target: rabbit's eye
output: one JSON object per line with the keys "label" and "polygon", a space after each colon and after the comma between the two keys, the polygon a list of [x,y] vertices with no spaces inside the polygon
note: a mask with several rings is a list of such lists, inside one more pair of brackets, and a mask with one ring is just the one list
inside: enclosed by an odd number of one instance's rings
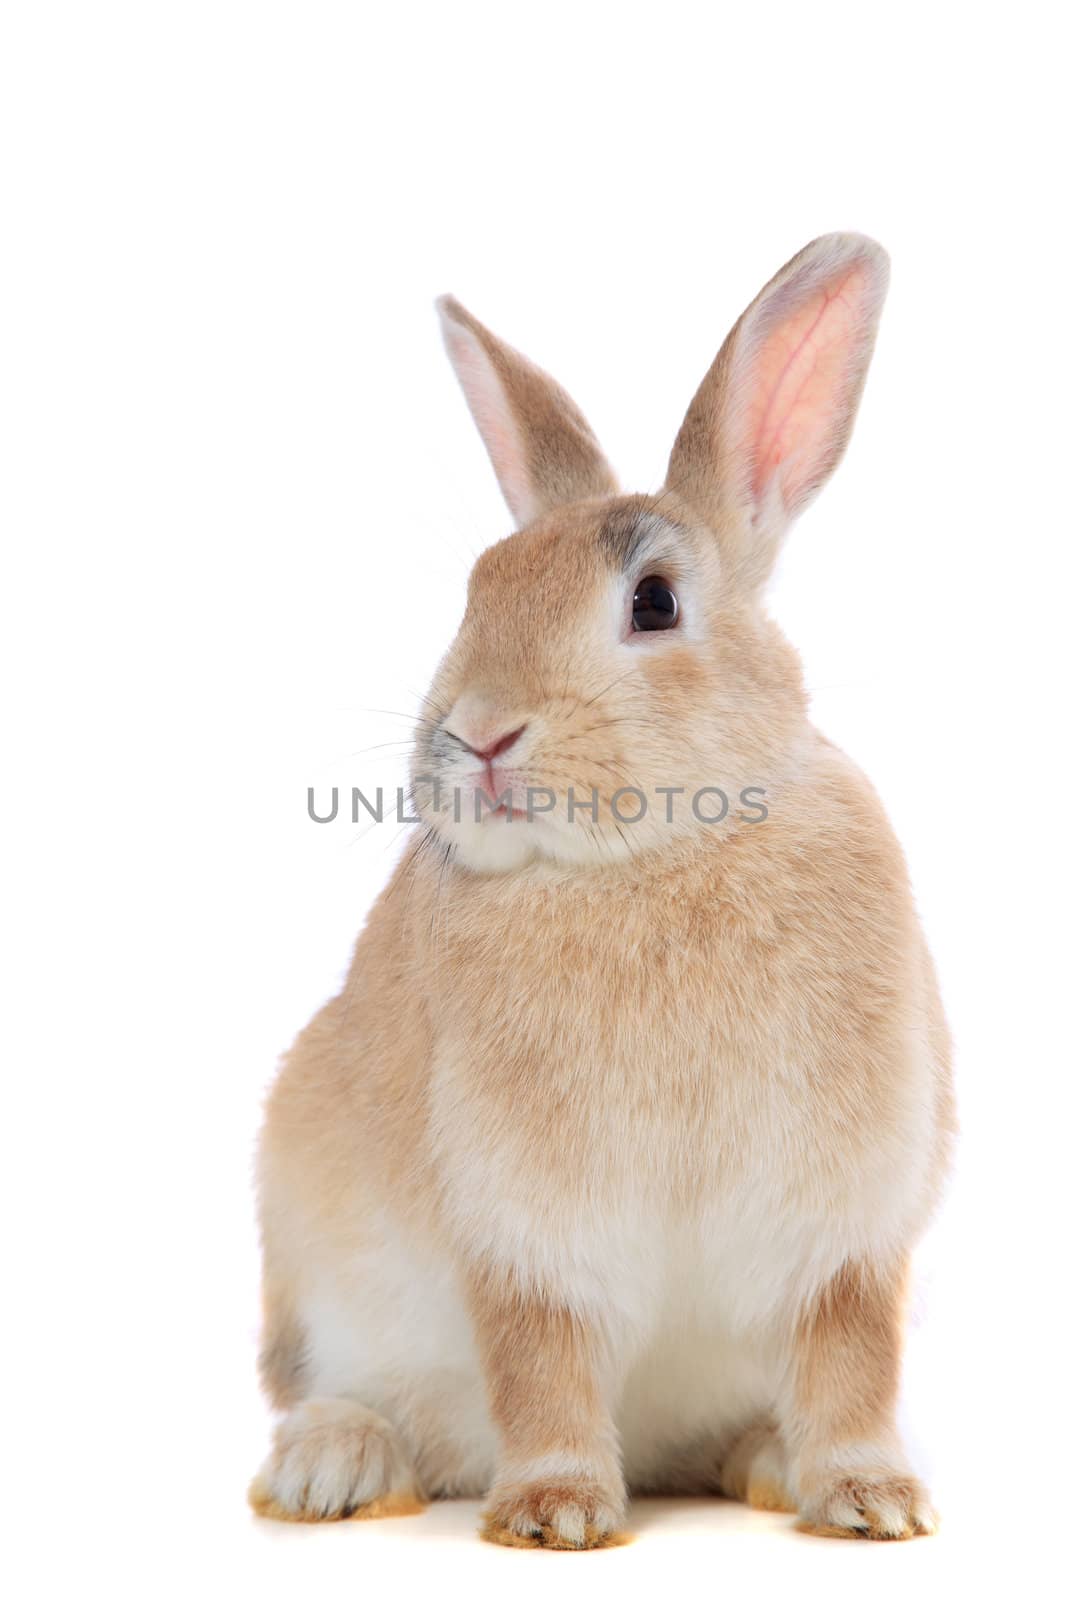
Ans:
{"label": "rabbit's eye", "polygon": [[633,596],[632,621],[634,629],[638,631],[648,631],[668,629],[676,625],[679,610],[677,598],[664,579],[658,576],[649,576],[640,581]]}

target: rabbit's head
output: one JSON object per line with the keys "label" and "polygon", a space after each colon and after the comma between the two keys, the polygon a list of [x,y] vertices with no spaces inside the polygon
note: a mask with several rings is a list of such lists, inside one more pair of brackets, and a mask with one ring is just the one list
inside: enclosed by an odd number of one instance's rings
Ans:
{"label": "rabbit's head", "polygon": [[663,491],[653,495],[623,495],[584,417],[554,381],[488,332],[451,297],[439,303],[446,345],[519,531],[487,550],[473,568],[465,617],[424,704],[413,774],[416,807],[436,837],[472,870],[505,871],[539,858],[564,863],[605,864],[695,833],[755,823],[791,767],[805,723],[805,697],[796,656],[762,609],[760,596],[785,529],[825,482],[845,449],[867,370],[888,277],[887,256],[862,235],[830,235],[808,245],[771,280],[735,325],[691,403],[674,446]]}

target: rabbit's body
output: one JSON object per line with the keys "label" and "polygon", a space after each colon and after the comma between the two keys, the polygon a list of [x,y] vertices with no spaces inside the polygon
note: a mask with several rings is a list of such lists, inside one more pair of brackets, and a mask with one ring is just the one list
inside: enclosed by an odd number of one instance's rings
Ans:
{"label": "rabbit's body", "polygon": [[[257,1504],[278,1514],[323,1516],[404,1504],[422,1495],[491,1492],[490,1527],[500,1539],[579,1545],[612,1538],[629,1488],[718,1489],[799,1508],[827,1529],[896,1536],[931,1526],[923,1493],[908,1475],[891,1419],[906,1258],[930,1215],[946,1166],[953,1120],[946,1030],[899,850],[867,780],[808,724],[793,655],[706,537],[675,493],[652,503],[584,481],[581,503],[550,508],[478,564],[468,623],[427,704],[513,727],[508,784],[528,801],[539,783],[562,788],[598,765],[618,788],[640,763],[644,786],[759,783],[768,815],[703,823],[687,810],[669,826],[662,802],[642,818],[574,832],[532,816],[427,823],[369,917],[344,988],[298,1039],[272,1092],[261,1152],[268,1390],[289,1413],[256,1491]],[[612,596],[632,544],[689,541],[673,561],[693,587],[682,638],[577,688],[588,610],[549,630],[530,615],[528,575],[537,573],[539,612],[565,616],[577,571]],[[420,761],[470,787],[489,740],[450,734],[436,710],[425,718]],[[675,721],[662,737],[648,715],[682,685]]]}

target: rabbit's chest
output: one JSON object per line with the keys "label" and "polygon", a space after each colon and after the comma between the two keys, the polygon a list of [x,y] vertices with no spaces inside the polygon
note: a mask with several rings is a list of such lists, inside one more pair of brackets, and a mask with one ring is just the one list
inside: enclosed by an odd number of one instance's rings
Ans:
{"label": "rabbit's chest", "polygon": [[598,1050],[576,1052],[576,1039],[561,1017],[557,1038],[521,1061],[508,1061],[509,1084],[471,1083],[471,1038],[443,1042],[435,1063],[431,1119],[443,1206],[464,1251],[503,1268],[520,1283],[555,1290],[571,1304],[624,1311],[635,1324],[652,1324],[665,1306],[703,1327],[727,1316],[738,1325],[752,1323],[833,1271],[842,1235],[826,1204],[833,1188],[824,1181],[833,1161],[811,1116],[782,1100],[764,1102],[744,1088],[725,1054],[683,1048],[684,1030],[678,1029],[671,1065],[650,1063],[672,1035],[663,1018],[657,1042],[612,1055],[613,1035],[601,1036]]}
{"label": "rabbit's chest", "polygon": [[607,897],[594,917],[550,900],[536,915],[495,917],[483,890],[472,917],[442,926],[432,995],[439,1058],[434,1075],[438,1108],[466,1121],[474,1137],[507,1131],[517,1164],[551,1169],[557,1183],[580,1170],[611,1186],[651,1183],[680,1192],[711,1181],[717,1188],[752,1169],[783,1134],[797,1147],[816,1137],[804,1060],[812,1025],[751,929],[677,904],[666,910]]}
{"label": "rabbit's chest", "polygon": [[536,1283],[554,1282],[569,1296],[634,1300],[644,1307],[704,1291],[729,1301],[737,1314],[777,1301],[832,1242],[824,1213],[837,1158],[812,1094],[801,1049],[739,947],[707,940],[654,950],[647,942],[606,932],[598,944],[587,950],[478,944],[439,1003],[438,1047],[432,1075],[432,1126],[446,1209],[466,1245]]}
{"label": "rabbit's chest", "polygon": [[[742,1320],[805,1291],[850,1254],[890,1249],[923,1207],[933,1125],[927,1045],[915,1011],[903,1005],[877,894],[867,898],[842,935],[832,900],[814,881],[761,877],[761,857],[754,853],[745,875],[646,881],[640,894],[526,896],[506,882],[479,881],[442,921],[431,992],[436,1047],[430,1075],[430,1136],[444,1213],[466,1248],[524,1278],[603,1301],[633,1298],[646,1308],[693,1285]],[[834,877],[840,866],[809,850],[802,859]]]}

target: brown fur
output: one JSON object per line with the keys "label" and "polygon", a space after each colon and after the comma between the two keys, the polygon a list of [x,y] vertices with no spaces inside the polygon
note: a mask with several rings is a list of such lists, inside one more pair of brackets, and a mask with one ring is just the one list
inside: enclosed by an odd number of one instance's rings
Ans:
{"label": "brown fur", "polygon": [[779,1431],[773,1420],[762,1419],[749,1426],[730,1447],[719,1471],[719,1487],[724,1495],[747,1503],[756,1509],[775,1511],[795,1511],[796,1507],[785,1487],[786,1472]]}
{"label": "brown fur", "polygon": [[[632,1542],[630,1536],[617,1531],[586,1533],[579,1543],[563,1538],[554,1529],[561,1510],[578,1505],[590,1524],[595,1513],[597,1502],[597,1486],[564,1481],[541,1483],[533,1495],[515,1495],[498,1500],[493,1511],[486,1513],[480,1536],[488,1542],[516,1548],[539,1548],[551,1550],[587,1550],[612,1548]],[[528,1516],[534,1518],[538,1524],[537,1533],[525,1534],[515,1531],[515,1523]]]}
{"label": "brown fur", "polygon": [[294,1404],[303,1396],[303,1375],[306,1356],[304,1332],[299,1320],[283,1295],[272,1292],[272,1280],[266,1276],[262,1300],[263,1324],[258,1363],[260,1382],[275,1408],[284,1409]]}
{"label": "brown fur", "polygon": [[879,1273],[851,1263],[841,1269],[802,1320],[795,1339],[795,1403],[808,1426],[838,1442],[850,1442],[865,1435],[873,1421],[890,1422],[896,1405],[902,1342],[904,1269]]}
{"label": "brown fur", "polygon": [[[521,421],[522,439],[521,454],[526,476],[544,509],[591,496],[612,494],[617,488],[615,477],[603,456],[590,426],[570,397],[554,380],[486,329],[450,295],[439,302],[447,342],[456,360],[459,329],[472,336],[500,384],[512,418]],[[467,389],[472,411],[485,436],[484,419],[479,405]],[[499,464],[491,435],[485,438],[495,465]],[[519,501],[511,509],[521,516]]]}
{"label": "brown fur", "polygon": [[494,1411],[500,1418],[504,1451],[521,1459],[553,1450],[582,1451],[600,1434],[609,1452],[614,1443],[612,1426],[601,1399],[600,1372],[604,1364],[602,1339],[570,1309],[521,1292],[485,1274],[475,1274],[470,1283],[470,1302]]}
{"label": "brown fur", "polygon": [[923,1494],[921,1487],[912,1477],[885,1478],[873,1483],[867,1478],[845,1478],[835,1485],[835,1497],[853,1506],[858,1520],[855,1524],[845,1525],[838,1521],[816,1522],[803,1518],[798,1520],[797,1531],[820,1537],[898,1541],[932,1533],[937,1525],[918,1520],[913,1509]]}
{"label": "brown fur", "polygon": [[288,1509],[278,1503],[258,1480],[253,1481],[248,1493],[249,1504],[257,1515],[269,1520],[318,1523],[323,1521],[370,1520],[419,1514],[427,1508],[427,1502],[415,1496],[391,1493],[360,1506],[342,1509],[324,1515]]}
{"label": "brown fur", "polygon": [[[369,918],[343,988],[299,1037],[270,1096],[260,1158],[267,1322],[263,1377],[279,1404],[311,1407],[339,1392],[382,1414],[330,1420],[321,1447],[343,1463],[350,1436],[387,1427],[392,1471],[433,1494],[489,1492],[489,1535],[501,1542],[579,1548],[615,1540],[630,1489],[689,1484],[799,1511],[809,1527],[865,1537],[902,1537],[934,1526],[922,1488],[908,1475],[893,1422],[904,1270],[944,1182],[954,1127],[947,1030],[899,848],[869,782],[809,724],[799,662],[760,604],[760,587],[786,524],[832,468],[848,435],[870,352],[886,269],[869,240],[818,240],[773,279],[730,336],[686,418],[661,496],[620,496],[582,417],[545,378],[449,302],[445,330],[511,504],[534,504],[532,521],[478,560],[461,629],[425,701],[415,765],[472,783],[470,746],[523,728],[520,780],[589,798],[592,789],[760,785],[768,818],[750,827],[734,812],[716,828],[663,812],[570,832],[537,823],[531,856],[519,821],[453,828],[415,787],[424,823]],[[625,1384],[663,1314],[656,1275],[669,1252],[693,1248],[718,1262],[724,1346],[776,1376],[746,1409],[648,1443],[648,1418]],[[682,626],[654,641],[630,641],[617,620],[627,562],[644,550],[682,595]],[[423,1352],[434,1307],[412,1308],[420,1273],[433,1282],[454,1343],[415,1373],[405,1370],[402,1340]],[[346,1319],[382,1356],[352,1379],[335,1375]],[[780,416],[791,359],[783,328],[806,360],[822,336],[794,409]],[[703,1290],[703,1265],[670,1281],[678,1298]],[[478,1371],[465,1376],[457,1346],[469,1336]],[[271,1484],[303,1456],[273,1457]],[[670,1364],[646,1380],[670,1389]]]}

